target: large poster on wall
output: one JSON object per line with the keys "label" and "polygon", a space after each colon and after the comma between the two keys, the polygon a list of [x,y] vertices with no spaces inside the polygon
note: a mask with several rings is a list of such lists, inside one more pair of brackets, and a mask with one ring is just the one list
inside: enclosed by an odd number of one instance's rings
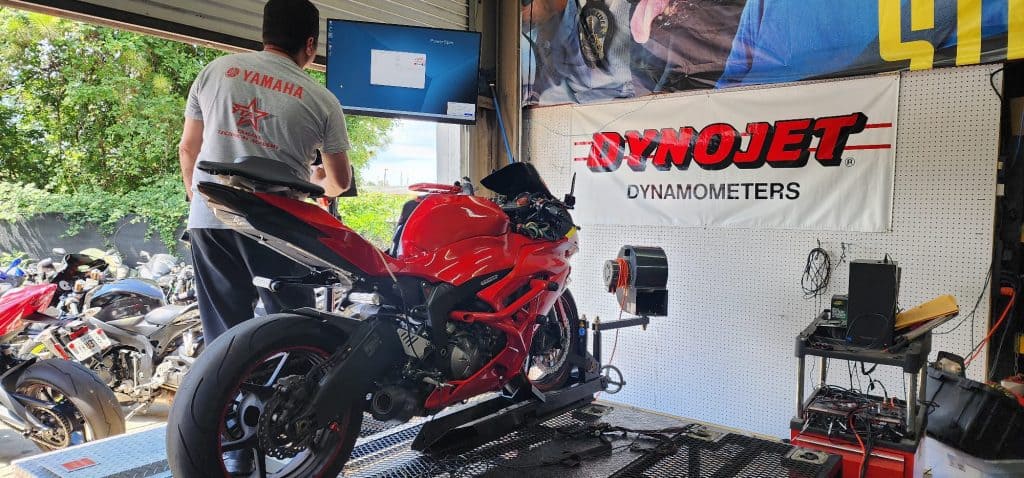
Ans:
{"label": "large poster on wall", "polygon": [[573,106],[571,133],[573,170],[577,175],[577,220],[582,224],[657,225],[833,230],[879,232],[888,230],[891,224],[899,75],[773,88],[769,90],[743,90],[697,95],[654,98],[650,100]]}
{"label": "large poster on wall", "polygon": [[861,75],[869,73],[1024,59],[1024,0],[525,0],[522,7],[523,35],[521,41],[524,104],[586,103],[700,88],[713,88]]}

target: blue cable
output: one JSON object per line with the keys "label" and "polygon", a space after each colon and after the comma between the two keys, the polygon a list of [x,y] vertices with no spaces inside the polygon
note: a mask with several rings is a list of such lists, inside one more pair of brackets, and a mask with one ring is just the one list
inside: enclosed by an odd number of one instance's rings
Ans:
{"label": "blue cable", "polygon": [[514,159],[511,150],[503,120],[501,112],[497,93],[493,84],[491,84],[490,87],[492,92],[492,96],[495,107],[497,117],[508,159],[510,164],[514,163]]}

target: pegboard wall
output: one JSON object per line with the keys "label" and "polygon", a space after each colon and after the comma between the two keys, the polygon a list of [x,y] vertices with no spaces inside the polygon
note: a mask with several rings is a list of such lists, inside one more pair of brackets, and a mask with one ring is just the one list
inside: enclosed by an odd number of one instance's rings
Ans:
{"label": "pegboard wall", "polygon": [[[903,268],[899,304],[906,309],[946,292],[957,297],[962,316],[938,329],[949,332],[962,318],[964,323],[951,333],[934,336],[933,354],[942,349],[965,355],[985,333],[989,319],[989,295],[986,283],[992,255],[1000,104],[988,81],[998,64],[903,73],[899,103],[893,221],[891,232],[877,233],[711,228],[604,226],[582,224],[580,253],[575,257],[571,287],[583,315],[614,320],[619,314],[613,297],[602,289],[603,261],[615,257],[622,244],[655,245],[665,248],[669,259],[670,317],[653,319],[649,330],[627,329],[605,335],[604,355],[623,371],[627,384],[621,393],[606,399],[777,436],[788,436],[788,423],[793,414],[796,379],[795,337],[828,302],[804,299],[800,281],[808,252],[819,245],[830,252],[834,268],[827,296],[846,292],[850,259],[880,259],[887,253]],[[524,157],[535,164],[556,196],[568,190],[572,173],[570,126],[572,106],[528,109],[524,126]],[[897,368],[881,367],[875,375],[892,395],[904,395],[905,385]],[[850,385],[846,363],[830,361],[830,383]],[[984,360],[978,360],[968,376],[981,379]],[[976,301],[980,301],[973,321],[969,315]],[[635,101],[641,109],[645,99]]]}

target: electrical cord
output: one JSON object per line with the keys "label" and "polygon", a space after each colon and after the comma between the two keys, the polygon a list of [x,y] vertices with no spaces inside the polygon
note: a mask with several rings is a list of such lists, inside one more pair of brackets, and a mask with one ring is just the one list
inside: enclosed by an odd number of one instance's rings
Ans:
{"label": "electrical cord", "polygon": [[[1014,335],[1008,332],[1004,332],[999,342],[999,344],[992,359],[993,363],[997,363],[1002,354],[1004,346],[1010,337],[1015,339]],[[1011,310],[1006,326],[1007,331],[1016,330],[1016,320],[1018,315],[1016,303]],[[1021,286],[1019,278],[1011,274],[1005,274],[1009,277],[1003,279],[1005,282],[1010,283],[1015,291],[1021,290]],[[1020,361],[1014,357],[1015,353],[1011,353],[1013,365],[1013,374],[1016,375],[1020,373],[1019,367]],[[989,380],[991,382],[997,371],[997,367],[991,367],[990,372]]]}
{"label": "electrical cord", "polygon": [[889,397],[887,389],[883,383],[879,380],[874,379],[871,374],[877,369],[878,364],[876,363],[872,364],[870,370],[867,370],[864,362],[860,362],[860,368],[862,374],[868,377],[869,381],[868,390],[868,394],[874,390],[876,384],[882,388],[883,392],[885,401],[889,401]]}
{"label": "electrical cord", "polygon": [[811,250],[807,257],[801,281],[801,287],[803,291],[805,299],[810,299],[822,296],[827,288],[829,284],[831,276],[831,261],[828,253],[820,247],[820,241],[819,246]]}
{"label": "electrical cord", "polygon": [[1016,291],[1010,287],[1003,287],[1000,289],[1001,295],[1009,296],[1009,301],[1005,307],[999,319],[990,329],[986,335],[974,348],[971,355],[964,363],[966,370],[970,365],[981,353],[988,342],[999,327],[1007,317],[1015,304],[1016,296]]}
{"label": "electrical cord", "polygon": [[993,90],[999,99],[1001,104],[1004,100],[1002,95],[997,88],[995,84],[994,79],[995,75],[1003,71],[1005,67],[1001,67],[993,71],[990,75],[990,85]]}
{"label": "electrical cord", "polygon": [[952,333],[958,329],[966,320],[970,319],[972,324],[971,331],[972,329],[972,344],[973,342],[973,328],[974,318],[981,301],[988,289],[988,285],[992,276],[992,267],[990,266],[985,281],[970,313],[962,318],[953,328],[943,332],[933,331],[932,335],[944,335]]}

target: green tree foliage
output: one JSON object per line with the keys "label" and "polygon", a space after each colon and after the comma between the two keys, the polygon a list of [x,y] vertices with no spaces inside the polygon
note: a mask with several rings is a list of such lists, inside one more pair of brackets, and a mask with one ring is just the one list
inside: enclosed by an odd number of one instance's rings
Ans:
{"label": "green tree foliage", "polygon": [[[148,183],[162,175],[178,173],[177,151],[185,99],[192,81],[205,65],[224,52],[114,29],[0,7],[0,63],[5,67],[0,69],[0,148],[0,180],[30,183],[61,192],[76,191],[87,185],[120,194]],[[386,119],[350,116],[348,122],[353,150],[349,153],[356,168],[361,169],[386,142],[394,122]],[[313,73],[322,82],[322,73]]]}
{"label": "green tree foliage", "polygon": [[338,213],[345,224],[362,235],[380,248],[389,248],[402,207],[408,200],[413,199],[415,195],[404,195],[379,192],[363,191],[355,198],[338,198]]}
{"label": "green tree foliage", "polygon": [[[60,212],[81,220],[110,226],[130,213],[145,217],[167,240],[183,223],[187,208],[180,179],[177,152],[185,101],[192,81],[207,63],[225,53],[203,47],[13,9],[0,7],[0,122],[0,181],[4,183],[0,205],[8,219],[38,212]],[[347,118],[352,150],[348,153],[358,172],[388,141],[394,122],[385,119],[351,116]],[[369,199],[348,200],[350,204],[375,202]],[[323,83],[322,73],[310,72]]]}
{"label": "green tree foliage", "polygon": [[7,149],[1,151],[3,180],[34,184],[59,192],[71,192],[94,186],[107,191],[122,193],[148,183],[163,175],[176,173],[177,140],[180,135],[184,100],[191,82],[204,65],[221,53],[213,50],[38,14],[2,9],[0,13],[0,61],[6,66],[0,72],[3,95],[0,103],[11,110],[1,125],[0,138],[10,138],[20,155],[11,155]]}

